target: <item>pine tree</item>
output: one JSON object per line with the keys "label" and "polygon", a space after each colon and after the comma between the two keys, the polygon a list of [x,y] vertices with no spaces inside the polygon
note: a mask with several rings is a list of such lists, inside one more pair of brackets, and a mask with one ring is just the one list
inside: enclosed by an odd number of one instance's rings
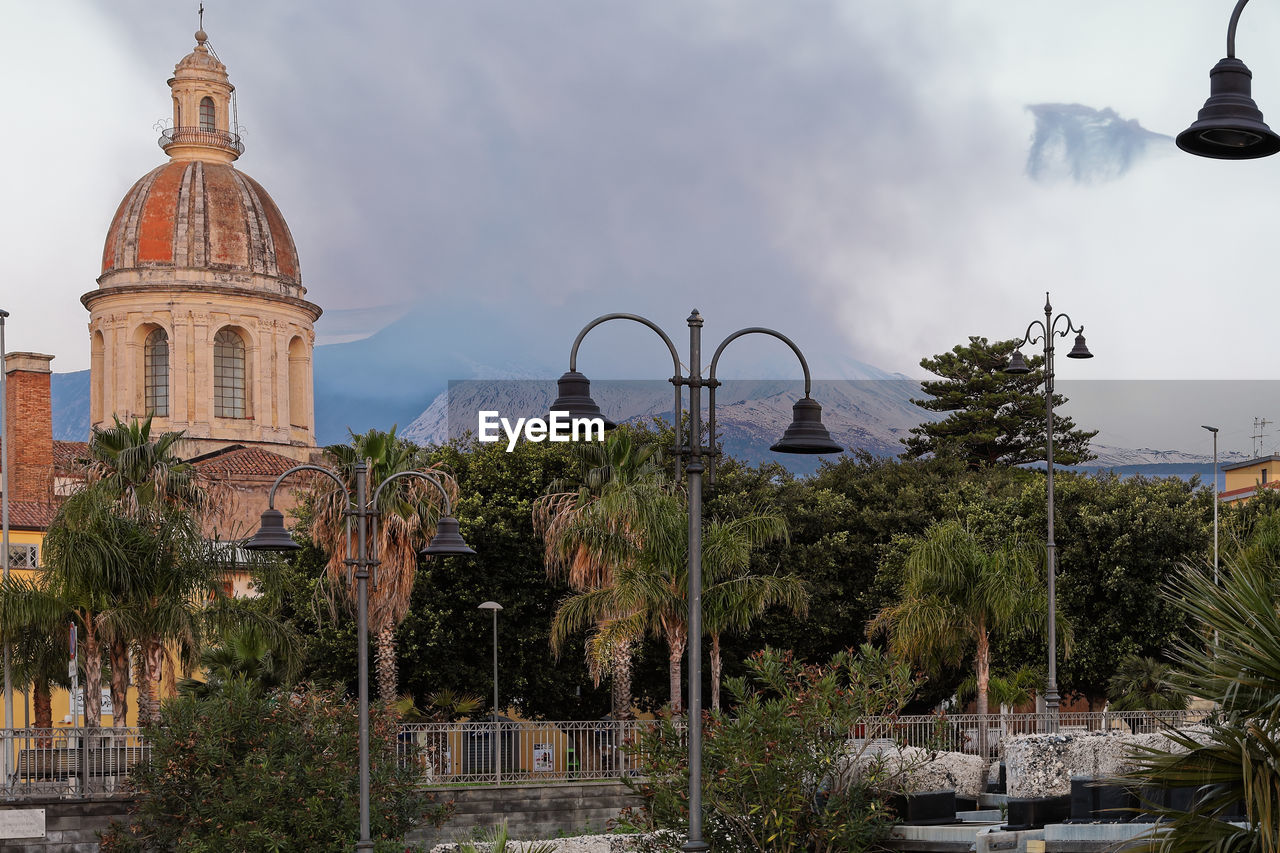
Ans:
{"label": "pine tree", "polygon": [[[1013,340],[990,342],[984,337],[970,336],[968,344],[956,345],[951,351],[920,360],[921,366],[941,379],[922,381],[921,388],[928,398],[911,401],[928,411],[949,413],[942,420],[925,422],[911,430],[911,436],[902,440],[907,458],[949,454],[962,458],[973,468],[1004,464],[1017,465],[1045,460],[1045,418],[1043,357],[1034,355],[1026,359],[1031,372],[1020,376],[1002,372],[1018,343]],[[1060,409],[1067,399],[1055,392],[1054,397],[1054,464],[1073,465],[1093,459],[1088,444],[1098,431],[1077,430],[1072,419],[1061,414]]]}

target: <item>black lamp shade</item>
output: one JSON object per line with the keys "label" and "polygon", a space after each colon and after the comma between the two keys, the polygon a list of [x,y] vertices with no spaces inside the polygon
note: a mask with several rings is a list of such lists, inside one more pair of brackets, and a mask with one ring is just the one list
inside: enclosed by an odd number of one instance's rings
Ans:
{"label": "black lamp shade", "polygon": [[1016,375],[1030,374],[1031,370],[1027,364],[1023,355],[1020,350],[1015,350],[1008,365],[1003,370],[1004,373]]}
{"label": "black lamp shade", "polygon": [[1082,332],[1077,335],[1073,348],[1067,355],[1068,358],[1082,359],[1093,358],[1092,354],[1088,349]]}
{"label": "black lamp shade", "polygon": [[293,540],[284,524],[283,513],[270,507],[262,513],[259,530],[253,536],[243,547],[248,550],[259,551],[288,551],[297,550],[302,547]]}
{"label": "black lamp shade", "polygon": [[565,411],[569,413],[570,418],[602,418],[606,431],[615,428],[616,424],[603,415],[599,407],[591,397],[589,380],[582,374],[576,371],[567,371],[558,379],[558,396],[551,406],[551,411]]}
{"label": "black lamp shade", "polygon": [[784,433],[783,438],[769,449],[774,452],[797,454],[821,454],[842,452],[844,448],[832,440],[828,431],[821,421],[821,405],[808,396],[797,401],[793,407],[793,421]]}
{"label": "black lamp shade", "polygon": [[1211,94],[1198,114],[1198,120],[1176,138],[1177,147],[1189,153],[1208,158],[1238,160],[1265,157],[1280,151],[1280,137],[1264,123],[1262,114],[1251,96],[1251,71],[1237,58],[1223,58],[1210,72]]}
{"label": "black lamp shade", "polygon": [[459,532],[459,522],[453,516],[443,516],[438,521],[436,534],[428,545],[418,553],[424,556],[472,555],[477,553],[466,544]]}

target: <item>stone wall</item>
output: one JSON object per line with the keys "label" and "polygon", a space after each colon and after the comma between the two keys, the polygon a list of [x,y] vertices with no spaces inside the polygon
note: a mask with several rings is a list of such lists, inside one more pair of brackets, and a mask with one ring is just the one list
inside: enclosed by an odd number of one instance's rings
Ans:
{"label": "stone wall", "polygon": [[[440,800],[453,800],[456,809],[453,817],[442,829],[421,828],[407,835],[406,842],[428,848],[437,844],[470,838],[480,830],[486,830],[506,820],[513,839],[553,839],[560,835],[588,831],[603,832],[623,808],[640,806],[641,799],[620,782],[609,781],[554,785],[516,785],[497,787],[469,787],[437,791]],[[45,809],[45,838],[0,839],[0,853],[98,853],[98,833],[106,829],[112,820],[126,821],[133,798],[116,797],[85,800],[42,798],[0,803],[0,809]]]}
{"label": "stone wall", "polygon": [[45,809],[45,838],[0,839],[0,853],[96,853],[98,849],[98,833],[106,829],[112,820],[125,821],[134,799],[127,797],[112,797],[99,799],[73,800],[50,798],[35,798],[18,802],[0,802],[0,811],[35,809]]}
{"label": "stone wall", "polygon": [[[1102,779],[1128,772],[1135,768],[1131,756],[1137,745],[1173,751],[1178,748],[1162,734],[1124,734],[1116,732],[1062,732],[1057,734],[1028,735],[1011,738],[1005,747],[1008,795],[1012,797],[1039,797],[1069,794],[1071,776],[1081,776]],[[1192,728],[1184,732],[1194,736],[1198,729]]]}
{"label": "stone wall", "polygon": [[430,845],[470,838],[475,830],[491,828],[506,819],[512,839],[548,839],[563,834],[592,830],[602,833],[623,808],[641,806],[641,798],[619,781],[547,785],[516,785],[496,787],[469,787],[437,791],[440,800],[453,800],[455,807],[454,817],[439,830],[427,828],[414,831],[406,838],[407,842]]}

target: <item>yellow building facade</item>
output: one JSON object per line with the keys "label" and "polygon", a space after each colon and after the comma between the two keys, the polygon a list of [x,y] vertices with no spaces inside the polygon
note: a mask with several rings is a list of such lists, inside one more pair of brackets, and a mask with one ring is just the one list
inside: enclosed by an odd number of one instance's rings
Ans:
{"label": "yellow building facade", "polygon": [[1280,455],[1270,455],[1221,466],[1224,478],[1223,490],[1219,494],[1219,500],[1225,503],[1231,503],[1247,500],[1257,494],[1259,490],[1280,487]]}

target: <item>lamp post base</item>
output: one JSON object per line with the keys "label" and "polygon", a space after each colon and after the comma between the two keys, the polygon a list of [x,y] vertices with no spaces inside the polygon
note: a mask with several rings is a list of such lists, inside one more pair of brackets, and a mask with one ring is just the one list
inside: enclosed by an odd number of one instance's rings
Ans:
{"label": "lamp post base", "polygon": [[686,853],[703,853],[710,850],[710,845],[703,841],[695,841],[689,840],[680,849]]}

